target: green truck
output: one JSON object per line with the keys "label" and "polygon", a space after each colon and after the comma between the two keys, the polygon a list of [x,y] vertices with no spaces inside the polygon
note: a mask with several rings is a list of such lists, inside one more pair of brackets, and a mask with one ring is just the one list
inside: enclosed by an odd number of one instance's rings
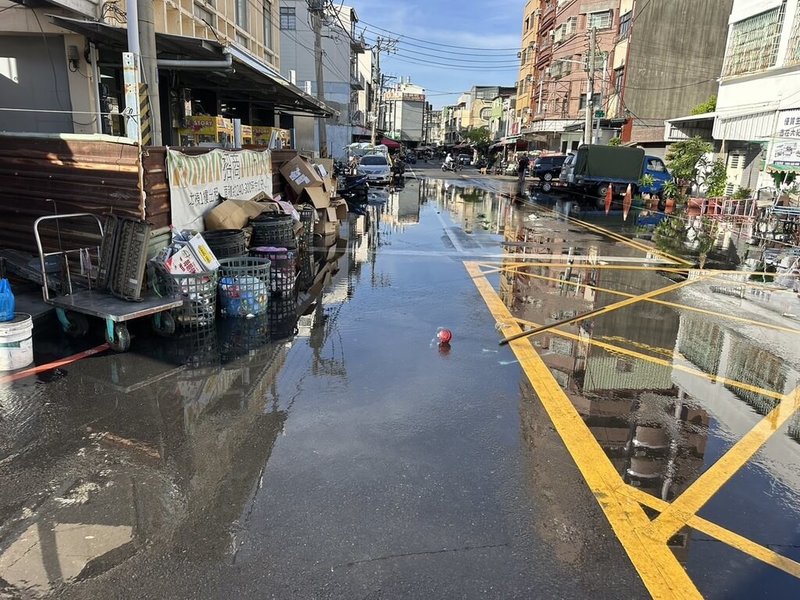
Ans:
{"label": "green truck", "polygon": [[618,146],[594,145],[581,145],[575,154],[569,157],[562,168],[560,180],[567,185],[568,190],[581,196],[587,200],[591,198],[601,203],[605,197],[610,185],[614,195],[623,195],[630,183],[635,194],[644,170],[645,153],[643,149]]}

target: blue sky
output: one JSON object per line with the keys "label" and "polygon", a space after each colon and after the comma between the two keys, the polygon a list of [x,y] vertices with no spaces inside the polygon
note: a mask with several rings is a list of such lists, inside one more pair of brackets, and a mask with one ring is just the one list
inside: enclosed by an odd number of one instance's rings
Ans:
{"label": "blue sky", "polygon": [[[357,26],[359,32],[366,28],[367,43],[373,43],[378,33],[387,37],[401,37],[396,54],[381,55],[381,69],[384,74],[396,76],[410,76],[412,82],[425,88],[430,102],[437,108],[454,102],[460,93],[468,90],[474,85],[514,85],[518,71],[517,50],[520,44],[523,0],[495,0],[491,2],[471,0],[352,0],[346,3],[354,7],[361,21]],[[382,28],[400,35],[377,29]]]}

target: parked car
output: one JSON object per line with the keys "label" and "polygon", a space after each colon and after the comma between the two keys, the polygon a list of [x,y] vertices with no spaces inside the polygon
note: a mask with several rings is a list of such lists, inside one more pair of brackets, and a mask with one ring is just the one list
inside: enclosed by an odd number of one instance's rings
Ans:
{"label": "parked car", "polygon": [[382,155],[365,155],[360,159],[357,170],[359,175],[366,175],[368,183],[383,184],[389,184],[392,179],[392,172],[390,163],[388,158]]}
{"label": "parked car", "polygon": [[470,154],[459,154],[457,157],[458,162],[463,165],[467,165],[471,164],[472,159],[472,155]]}
{"label": "parked car", "polygon": [[533,176],[548,182],[555,178],[558,178],[567,156],[559,154],[541,156],[534,161],[531,173]]}
{"label": "parked car", "polygon": [[569,182],[573,172],[575,161],[575,154],[568,154],[562,166],[559,175],[558,179],[563,183],[567,183]]}

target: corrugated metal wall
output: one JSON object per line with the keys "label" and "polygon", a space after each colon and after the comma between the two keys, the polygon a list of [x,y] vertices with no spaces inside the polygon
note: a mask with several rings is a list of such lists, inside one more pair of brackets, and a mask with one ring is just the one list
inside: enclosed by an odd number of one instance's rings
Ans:
{"label": "corrugated metal wall", "polygon": [[[77,212],[88,212],[96,214],[113,214],[145,219],[151,223],[155,232],[168,227],[171,221],[169,188],[166,169],[166,147],[146,147],[142,159],[145,202],[139,189],[139,170],[138,147],[120,138],[95,135],[40,135],[0,134],[0,248],[9,248],[33,253],[37,252],[33,232],[33,223],[39,216]],[[49,227],[44,239],[53,250],[57,247],[72,248],[100,243],[78,227]],[[283,192],[283,182],[279,174],[280,166],[298,153],[294,151],[272,151],[273,189],[275,194]],[[210,148],[175,148],[185,153],[194,155],[207,153]]]}
{"label": "corrugated metal wall", "polygon": [[[142,218],[144,214],[139,187],[137,146],[104,136],[80,136],[76,135],[46,136],[0,135],[0,246],[31,252],[36,251],[32,225],[39,216],[76,212],[109,213]],[[59,233],[65,248],[69,242],[85,242],[88,238],[80,232],[62,228]],[[55,232],[51,230],[47,241],[55,242]]]}

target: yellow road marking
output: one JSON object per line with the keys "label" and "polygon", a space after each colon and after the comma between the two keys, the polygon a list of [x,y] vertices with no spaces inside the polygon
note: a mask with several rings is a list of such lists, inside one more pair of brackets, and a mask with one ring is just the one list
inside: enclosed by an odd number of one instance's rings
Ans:
{"label": "yellow road marking", "polygon": [[[624,244],[634,249],[666,258],[670,262],[687,265],[693,264],[679,257],[676,257],[640,242],[638,242],[600,226],[566,215],[566,219],[570,222],[581,226],[588,230],[593,231],[611,239]],[[539,208],[539,212],[553,216],[564,217],[564,215],[560,215],[551,209]]]}
{"label": "yellow road marking", "polygon": [[[774,551],[716,524],[694,514],[688,521],[688,526],[734,548],[767,564],[783,571],[795,577],[800,578],[800,563],[779,554]],[[626,494],[643,505],[663,513],[670,504],[641,490],[625,484],[620,491]]]}
{"label": "yellow road marking", "polygon": [[[800,334],[800,330],[758,321],[744,317],[740,317],[730,314],[718,312],[654,298],[647,298],[646,301],[649,302],[698,313],[755,325],[774,330],[795,334]],[[527,272],[522,270],[518,267],[507,269],[523,276],[579,287],[584,287],[598,291],[614,295],[631,298],[638,297],[634,294],[573,281],[560,279]]]}
{"label": "yellow road marking", "polygon": [[[620,476],[564,392],[560,387],[541,358],[534,350],[529,340],[519,338],[509,344],[568,450],[599,503],[611,526],[651,595],[655,598],[701,598],[698,590],[666,544],[642,534],[648,529],[650,522],[640,505],[625,495],[617,493]],[[502,326],[506,334],[514,334],[522,332],[509,311],[475,263],[465,262],[465,266],[494,318]]]}
{"label": "yellow road marking", "polygon": [[[619,346],[602,342],[555,328],[548,331],[549,332],[574,341],[601,348],[605,350],[649,362],[697,376],[707,380],[749,391],[780,400],[785,397],[782,393],[762,388],[718,375],[709,374],[697,369],[674,363],[672,361],[645,354]],[[515,321],[530,328],[538,327],[541,325],[517,317]]]}
{"label": "yellow road marking", "polygon": [[692,265],[693,263],[682,258],[677,257],[640,242],[637,242],[600,226],[589,223],[572,217],[568,217],[572,222],[588,229],[593,230],[615,240],[628,245],[641,251],[663,257],[677,264]]}
{"label": "yellow road marking", "polygon": [[791,393],[783,397],[777,406],[764,417],[660,514],[658,518],[652,522],[651,528],[654,536],[667,540],[694,516],[705,504],[768,440],[800,407],[800,386]]}
{"label": "yellow road marking", "polygon": [[[619,270],[642,271],[654,271],[676,273],[687,273],[688,269],[679,267],[663,266],[619,265],[621,264],[594,264],[581,262],[571,263],[533,262],[516,262],[503,263],[501,268],[526,267],[540,267],[563,268],[600,270]],[[480,263],[488,265],[490,263]]]}

